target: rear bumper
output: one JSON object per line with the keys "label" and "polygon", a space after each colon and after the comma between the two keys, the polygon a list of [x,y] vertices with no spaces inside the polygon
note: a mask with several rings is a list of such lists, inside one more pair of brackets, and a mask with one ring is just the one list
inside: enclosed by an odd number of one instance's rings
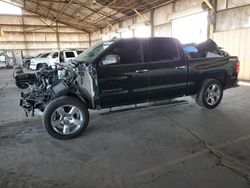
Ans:
{"label": "rear bumper", "polygon": [[228,81],[228,83],[225,89],[239,87],[238,81],[238,77],[234,76],[236,77],[231,77]]}

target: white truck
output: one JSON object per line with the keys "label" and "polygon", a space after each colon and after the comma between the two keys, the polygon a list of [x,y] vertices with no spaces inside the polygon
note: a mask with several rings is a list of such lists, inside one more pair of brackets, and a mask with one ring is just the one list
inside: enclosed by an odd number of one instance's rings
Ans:
{"label": "white truck", "polygon": [[68,62],[68,61],[73,59],[81,53],[83,51],[58,51],[60,52],[56,52],[46,53],[41,56],[40,56],[37,58],[31,59],[29,68],[32,70],[39,70],[40,68],[44,66],[47,67],[52,66],[50,67],[54,68],[56,63],[64,63]]}

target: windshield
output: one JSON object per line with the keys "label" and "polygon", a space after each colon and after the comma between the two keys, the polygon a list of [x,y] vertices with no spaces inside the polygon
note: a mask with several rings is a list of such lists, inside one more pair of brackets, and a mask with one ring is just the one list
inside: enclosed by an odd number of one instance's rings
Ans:
{"label": "windshield", "polygon": [[34,57],[35,58],[37,58],[43,55],[44,54],[39,54]]}
{"label": "windshield", "polygon": [[49,56],[50,54],[51,53],[47,53],[45,54],[39,57],[44,58],[45,58]]}
{"label": "windshield", "polygon": [[76,61],[81,62],[90,61],[94,59],[100,54],[108,47],[114,42],[112,41],[107,41],[105,42],[101,42],[96,44],[89,48],[85,51],[83,52],[75,58]]}

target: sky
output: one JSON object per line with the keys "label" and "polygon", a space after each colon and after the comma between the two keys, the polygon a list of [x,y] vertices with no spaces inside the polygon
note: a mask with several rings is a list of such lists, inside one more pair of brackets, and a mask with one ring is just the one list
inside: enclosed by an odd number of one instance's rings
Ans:
{"label": "sky", "polygon": [[21,15],[21,8],[11,5],[7,3],[3,2],[0,0],[0,14],[10,14],[17,15]]}

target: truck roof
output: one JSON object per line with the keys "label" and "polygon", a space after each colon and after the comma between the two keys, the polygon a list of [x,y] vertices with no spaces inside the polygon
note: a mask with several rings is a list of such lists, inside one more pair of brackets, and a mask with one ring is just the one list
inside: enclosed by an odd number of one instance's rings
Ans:
{"label": "truck roof", "polygon": [[137,40],[143,40],[141,41],[145,40],[158,39],[166,39],[178,41],[178,39],[171,37],[156,37],[142,38],[135,37],[131,38],[114,38],[106,41],[111,41],[115,42],[122,41]]}

